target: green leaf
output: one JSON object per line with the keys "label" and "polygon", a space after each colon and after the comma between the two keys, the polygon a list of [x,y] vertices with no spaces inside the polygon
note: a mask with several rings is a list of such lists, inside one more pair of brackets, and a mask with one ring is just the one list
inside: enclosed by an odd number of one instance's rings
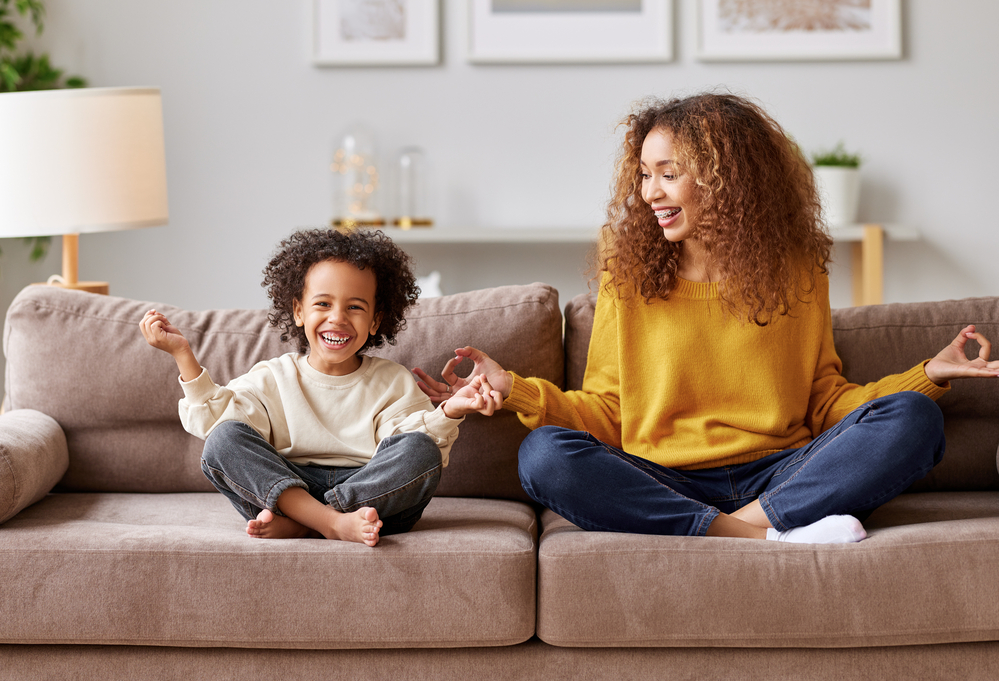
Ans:
{"label": "green leaf", "polygon": [[57,89],[61,87],[60,81],[62,76],[62,71],[52,67],[47,54],[36,56],[29,52],[16,59],[13,65],[21,76],[21,80],[18,84],[18,89],[22,91],[31,91]]}
{"label": "green leaf", "polygon": [[24,237],[23,240],[26,244],[33,246],[29,257],[32,262],[36,262],[41,259],[47,254],[51,241],[51,236],[40,236],[36,237]]}
{"label": "green leaf", "polygon": [[0,61],[0,91],[13,92],[17,90],[17,87],[21,80],[19,73],[15,66],[7,61]]}
{"label": "green leaf", "polygon": [[844,144],[841,140],[832,150],[821,150],[812,154],[812,159],[813,165],[820,166],[835,166],[857,168],[861,165],[861,156],[856,153],[847,152]]}
{"label": "green leaf", "polygon": [[0,47],[13,51],[18,43],[23,37],[23,33],[14,24],[0,20]]}
{"label": "green leaf", "polygon": [[16,7],[18,12],[23,16],[27,15],[30,11],[32,23],[35,25],[37,34],[41,34],[44,28],[44,21],[45,9],[42,0],[16,0]]}

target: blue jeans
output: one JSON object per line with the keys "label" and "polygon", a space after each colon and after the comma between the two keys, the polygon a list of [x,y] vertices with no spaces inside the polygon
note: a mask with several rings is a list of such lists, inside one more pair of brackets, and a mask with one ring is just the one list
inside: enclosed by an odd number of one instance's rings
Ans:
{"label": "blue jeans", "polygon": [[414,432],[390,436],[380,443],[373,458],[362,467],[336,467],[293,464],[283,457],[251,426],[236,420],[217,425],[207,438],[202,457],[202,470],[212,483],[247,520],[254,518],[265,508],[282,515],[276,505],[279,496],[290,487],[303,487],[317,500],[343,513],[349,513],[366,506],[375,508],[383,522],[382,535],[407,532],[417,523],[437,488],[441,476],[442,458],[440,450],[430,437],[423,433]]}
{"label": "blue jeans", "polygon": [[520,447],[518,468],[523,487],[530,497],[584,529],[652,534],[703,536],[719,512],[731,513],[758,498],[773,527],[780,531],[809,524],[829,515],[849,514],[864,520],[874,510],[926,475],[941,460],[945,445],[942,413],[933,400],[917,392],[903,392],[871,401],[848,414],[840,422],[804,447],[776,452],[751,463],[698,470],[669,469],[607,445],[587,433],[551,426],[542,427],[529,434]]}

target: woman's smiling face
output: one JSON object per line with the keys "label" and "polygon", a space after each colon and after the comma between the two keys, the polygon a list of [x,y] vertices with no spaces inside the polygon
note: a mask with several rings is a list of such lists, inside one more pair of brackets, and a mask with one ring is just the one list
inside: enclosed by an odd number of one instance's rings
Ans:
{"label": "woman's smiling face", "polygon": [[375,312],[376,278],[371,269],[362,270],[350,263],[328,260],[314,264],[307,273],[301,298],[294,301],[294,318],[297,325],[304,328],[310,346],[309,365],[325,374],[339,376],[351,373],[360,367],[361,360],[357,353],[363,347],[369,336],[377,331],[381,319]]}
{"label": "woman's smiling face", "polygon": [[694,182],[690,175],[682,172],[677,164],[671,132],[661,129],[655,129],[648,134],[643,143],[641,157],[642,197],[651,207],[666,238],[672,242],[680,242],[693,236]]}

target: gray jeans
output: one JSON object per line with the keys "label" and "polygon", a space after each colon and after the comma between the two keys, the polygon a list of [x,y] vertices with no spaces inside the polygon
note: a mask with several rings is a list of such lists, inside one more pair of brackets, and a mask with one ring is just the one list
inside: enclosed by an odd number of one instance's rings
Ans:
{"label": "gray jeans", "polygon": [[414,432],[390,436],[380,443],[373,458],[362,467],[332,467],[312,465],[297,466],[283,457],[254,429],[243,422],[229,421],[218,425],[207,438],[202,457],[202,469],[209,480],[247,520],[254,518],[265,508],[281,515],[276,505],[278,497],[289,487],[303,487],[316,499],[340,512],[349,513],[366,506],[375,508],[383,522],[382,535],[407,532],[416,524],[437,488],[441,476],[442,460],[440,449],[427,434]]}

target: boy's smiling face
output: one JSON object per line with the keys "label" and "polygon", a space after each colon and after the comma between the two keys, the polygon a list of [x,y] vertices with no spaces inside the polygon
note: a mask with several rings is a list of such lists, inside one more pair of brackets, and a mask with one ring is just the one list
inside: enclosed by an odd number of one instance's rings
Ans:
{"label": "boy's smiling face", "polygon": [[371,269],[360,270],[351,263],[328,260],[313,265],[307,273],[301,298],[294,301],[294,317],[296,325],[303,327],[310,346],[309,364],[318,371],[329,375],[340,376],[349,374],[361,367],[361,359],[357,354],[370,335],[377,331],[381,319],[375,314],[376,277]]}

